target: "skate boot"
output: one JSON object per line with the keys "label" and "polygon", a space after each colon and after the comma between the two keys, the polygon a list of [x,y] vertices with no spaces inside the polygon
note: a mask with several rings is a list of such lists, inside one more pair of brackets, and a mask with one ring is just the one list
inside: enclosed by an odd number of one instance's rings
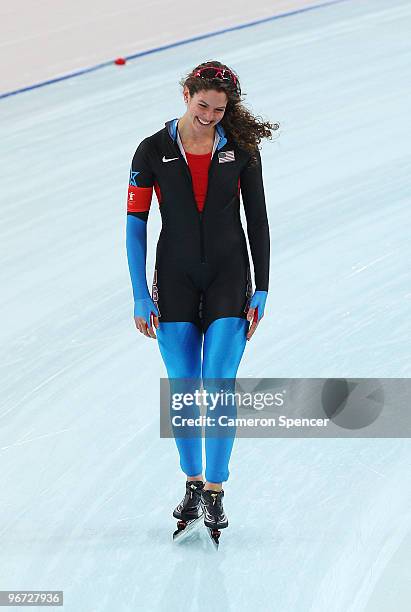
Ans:
{"label": "skate boot", "polygon": [[201,492],[204,486],[203,481],[186,481],[186,493],[182,501],[178,505],[173,512],[174,517],[182,521],[190,521],[198,518],[202,515],[201,500]]}
{"label": "skate boot", "polygon": [[223,507],[223,503],[224,491],[202,490],[201,495],[201,502],[204,513],[204,525],[214,532],[228,527],[228,520]]}

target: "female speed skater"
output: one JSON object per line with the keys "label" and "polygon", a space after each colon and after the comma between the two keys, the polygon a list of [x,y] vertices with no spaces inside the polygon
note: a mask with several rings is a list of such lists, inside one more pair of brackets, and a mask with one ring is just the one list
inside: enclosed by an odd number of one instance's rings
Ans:
{"label": "female speed skater", "polygon": [[[187,390],[188,381],[204,381],[204,386],[220,388],[223,381],[228,381],[224,389],[232,388],[247,341],[251,339],[264,315],[269,282],[269,234],[259,149],[262,138],[271,138],[278,125],[256,118],[242,104],[239,79],[234,71],[218,61],[207,61],[194,68],[180,83],[186,108],[183,117],[165,122],[165,127],[141,142],[133,156],[128,191],[126,241],[128,261],[134,296],[134,319],[137,330],[148,338],[156,338],[170,381],[182,381],[179,388]],[[204,525],[214,530],[228,527],[228,520],[223,507],[223,483],[229,479],[229,462],[235,435],[235,427],[221,435],[205,435],[206,471],[203,480],[202,435],[177,435],[174,427],[174,434],[180,458],[180,465],[187,478],[185,495],[172,514],[182,522],[196,519],[204,513]],[[157,246],[154,277],[151,296],[147,285],[146,272],[147,221],[154,187],[162,216],[162,227]],[[247,233],[254,269],[255,290],[253,294],[246,240],[240,218],[240,192],[247,222]],[[190,416],[199,416],[199,407],[190,407]]]}

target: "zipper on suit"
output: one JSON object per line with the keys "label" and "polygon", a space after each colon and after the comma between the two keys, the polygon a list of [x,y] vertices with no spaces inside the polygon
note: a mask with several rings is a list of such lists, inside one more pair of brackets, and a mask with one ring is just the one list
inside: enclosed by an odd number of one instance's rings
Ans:
{"label": "zipper on suit", "polygon": [[203,210],[200,212],[199,210],[200,226],[200,239],[201,259],[201,263],[206,263],[205,252],[204,234],[203,223],[203,219],[205,211],[206,211],[207,203],[210,187],[211,178],[213,170],[213,164],[215,164],[214,157],[215,159],[215,153],[211,159],[208,174],[207,189],[206,196],[204,202]]}
{"label": "zipper on suit", "polygon": [[200,243],[201,263],[205,263],[205,256],[204,243],[203,222],[203,213],[199,211],[200,234]]}
{"label": "zipper on suit", "polygon": [[[199,220],[200,242],[200,263],[206,263],[204,241],[203,216],[203,212],[198,211],[197,204],[194,193],[193,183],[191,173],[187,163],[182,154],[177,144],[176,146],[176,150],[184,163],[185,169],[191,185],[193,202],[197,212]],[[210,171],[211,169],[211,162],[210,164]],[[207,191],[208,193],[208,186]]]}

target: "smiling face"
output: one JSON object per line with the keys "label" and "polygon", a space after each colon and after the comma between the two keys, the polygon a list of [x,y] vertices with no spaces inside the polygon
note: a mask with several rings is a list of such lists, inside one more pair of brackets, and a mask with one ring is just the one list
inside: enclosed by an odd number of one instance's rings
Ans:
{"label": "smiling face", "polygon": [[216,124],[223,118],[228,99],[225,92],[213,90],[202,90],[196,93],[191,98],[188,88],[184,87],[184,98],[187,99],[187,106],[186,117],[195,132],[205,134],[208,132],[212,132]]}

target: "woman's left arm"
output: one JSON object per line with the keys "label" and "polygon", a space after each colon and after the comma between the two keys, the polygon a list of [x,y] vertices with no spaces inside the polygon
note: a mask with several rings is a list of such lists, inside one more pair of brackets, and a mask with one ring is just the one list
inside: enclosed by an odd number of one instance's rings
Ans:
{"label": "woman's left arm", "polygon": [[264,314],[265,304],[267,297],[269,283],[270,239],[262,174],[261,153],[256,149],[256,162],[249,161],[240,176],[240,186],[247,223],[247,233],[254,267],[255,285],[255,292],[251,300],[249,312],[247,316],[248,320],[253,322],[247,336],[248,340],[251,337]]}

